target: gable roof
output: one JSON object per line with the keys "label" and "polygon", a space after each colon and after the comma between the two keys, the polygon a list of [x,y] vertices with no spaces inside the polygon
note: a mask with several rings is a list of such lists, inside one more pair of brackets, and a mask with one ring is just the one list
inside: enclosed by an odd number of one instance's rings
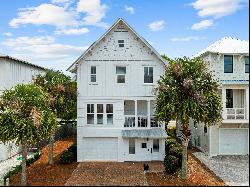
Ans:
{"label": "gable roof", "polygon": [[35,67],[42,70],[46,70],[47,68],[42,67],[28,62],[23,60],[18,59],[7,55],[3,54],[0,53],[0,60],[1,58],[6,59],[13,60],[13,61],[24,64]]}
{"label": "gable roof", "polygon": [[103,35],[96,41],[86,50],[84,52],[67,70],[67,71],[73,72],[76,68],[81,59],[83,59],[86,54],[104,38],[119,22],[121,22],[127,26],[143,43],[149,48],[150,48],[153,53],[165,64],[165,61],[157,51],[142,37],[126,22],[121,18],[119,18]]}
{"label": "gable roof", "polygon": [[194,56],[195,57],[197,57],[202,55],[208,52],[214,53],[229,54],[249,54],[249,41],[243,40],[238,39],[230,37],[225,37],[221,39],[212,44]]}

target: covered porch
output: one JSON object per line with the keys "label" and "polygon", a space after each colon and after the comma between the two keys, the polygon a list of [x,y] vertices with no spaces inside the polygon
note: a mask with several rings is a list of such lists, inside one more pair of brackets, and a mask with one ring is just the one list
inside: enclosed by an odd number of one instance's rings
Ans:
{"label": "covered porch", "polygon": [[155,100],[124,100],[124,114],[125,118],[124,125],[125,128],[153,128],[157,127],[159,128],[163,128],[163,125],[156,121],[156,119],[154,115],[155,109]]}

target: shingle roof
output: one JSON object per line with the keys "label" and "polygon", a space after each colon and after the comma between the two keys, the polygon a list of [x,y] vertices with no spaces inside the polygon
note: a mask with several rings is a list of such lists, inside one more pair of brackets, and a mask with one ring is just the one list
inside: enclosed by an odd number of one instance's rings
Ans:
{"label": "shingle roof", "polygon": [[17,62],[25,64],[31,66],[44,70],[48,69],[43,67],[42,67],[28,62],[23,60],[12,57],[4,54],[0,53],[0,58],[3,58],[13,60]]}
{"label": "shingle roof", "polygon": [[249,54],[249,41],[243,40],[238,39],[230,37],[225,37],[221,39],[212,44],[194,56],[195,57],[202,55],[207,52],[215,53],[230,54]]}

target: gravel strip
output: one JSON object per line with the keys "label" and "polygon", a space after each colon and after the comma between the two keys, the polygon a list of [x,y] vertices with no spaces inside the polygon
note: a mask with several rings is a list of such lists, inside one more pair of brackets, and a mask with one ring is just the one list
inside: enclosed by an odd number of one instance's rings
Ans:
{"label": "gravel strip", "polygon": [[192,154],[195,156],[219,177],[227,184],[225,185],[234,186],[248,186],[249,184],[249,156],[222,156],[210,157],[201,152],[197,152]]}

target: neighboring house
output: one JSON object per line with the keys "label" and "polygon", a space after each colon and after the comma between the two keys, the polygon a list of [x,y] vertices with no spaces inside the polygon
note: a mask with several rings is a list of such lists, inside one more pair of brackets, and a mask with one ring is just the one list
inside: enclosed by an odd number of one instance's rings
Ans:
{"label": "neighboring house", "polygon": [[[4,90],[12,88],[14,86],[19,83],[27,83],[31,82],[33,77],[45,71],[45,68],[32,64],[29,63],[6,55],[0,54],[0,96]],[[5,145],[1,143],[0,144],[0,161],[9,158],[17,153],[18,149],[18,147],[11,143],[9,143]]]}
{"label": "neighboring house", "polygon": [[209,68],[215,78],[219,80],[221,86],[220,89],[220,93],[222,100],[223,110],[222,115],[223,119],[221,123],[210,127],[208,127],[203,124],[197,124],[196,122],[190,121],[190,127],[192,134],[192,144],[208,154],[209,156],[224,155],[244,155],[249,154],[249,42],[227,37],[225,37],[211,45],[195,56],[200,56],[209,66]]}
{"label": "neighboring house", "polygon": [[165,142],[166,134],[163,126],[157,122],[154,117],[154,107],[155,99],[153,89],[156,87],[157,81],[164,72],[165,62],[152,46],[141,37],[122,19],[118,19],[113,26],[110,27],[104,35],[90,46],[67,70],[77,73],[78,96],[77,101],[77,161],[84,161],[96,160],[105,161],[140,161],[163,160],[165,152]]}

